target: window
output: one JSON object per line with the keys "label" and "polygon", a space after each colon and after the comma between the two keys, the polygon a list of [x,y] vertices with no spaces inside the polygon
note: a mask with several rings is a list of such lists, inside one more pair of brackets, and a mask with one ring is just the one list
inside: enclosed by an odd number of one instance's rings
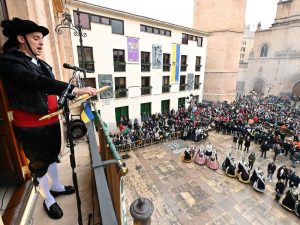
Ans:
{"label": "window", "polygon": [[151,89],[152,87],[150,85],[150,77],[142,77],[141,84],[141,95],[147,95],[151,94]]}
{"label": "window", "polygon": [[171,67],[170,60],[170,54],[164,53],[163,56],[163,71],[170,71],[170,65]]}
{"label": "window", "polygon": [[123,35],[124,33],[124,25],[122,20],[111,19],[111,21],[112,33],[116,34],[120,34]]}
{"label": "window", "polygon": [[163,76],[162,81],[162,93],[166,93],[170,92],[170,82],[169,84],[170,80],[170,77],[168,76]]}
{"label": "window", "polygon": [[178,108],[179,108],[183,107],[184,109],[185,105],[185,97],[181,97],[183,98],[178,98]]}
{"label": "window", "polygon": [[170,104],[170,100],[162,100],[161,103],[161,112],[164,113],[165,112],[169,112]]}
{"label": "window", "polygon": [[115,97],[118,98],[125,97],[127,96],[127,92],[128,90],[126,88],[126,78],[124,77],[115,77]]}
{"label": "window", "polygon": [[[91,29],[90,25],[90,21],[89,14],[81,12],[79,12],[80,26],[84,29]],[[79,23],[77,11],[73,11],[74,19],[74,25],[77,26],[79,25]]]}
{"label": "window", "polygon": [[198,47],[202,47],[203,42],[203,38],[201,37],[197,37],[197,45]]}
{"label": "window", "polygon": [[186,83],[186,76],[180,76],[180,85],[179,90],[181,91],[185,91],[186,89],[187,84]]}
{"label": "window", "polygon": [[[94,72],[95,70],[94,66],[93,53],[93,48],[91,47],[83,47],[83,57],[82,54],[81,47],[79,46],[77,46],[77,50],[78,56],[79,67],[84,68],[88,71],[86,72]],[[85,60],[85,64],[84,62]]]}
{"label": "window", "polygon": [[200,56],[196,56],[195,70],[196,71],[200,71],[201,69],[201,57]]}
{"label": "window", "polygon": [[182,44],[188,44],[188,35],[183,33],[182,36]]}
{"label": "window", "polygon": [[125,72],[126,70],[125,56],[125,52],[124,50],[114,49],[113,52],[114,67],[114,71],[117,72]]}
{"label": "window", "polygon": [[146,29],[146,26],[144,25],[140,25],[140,31],[144,31],[145,33]]}
{"label": "window", "polygon": [[266,44],[264,44],[261,49],[260,57],[267,57],[268,51],[268,45]]}
{"label": "window", "polygon": [[150,52],[141,52],[141,71],[144,72],[150,72],[150,65],[151,67],[150,58]]}
{"label": "window", "polygon": [[142,103],[141,106],[141,115],[142,121],[144,121],[144,117],[148,115],[151,115],[151,102],[147,103]]}
{"label": "window", "polygon": [[141,31],[149,33],[158,34],[158,35],[171,36],[171,32],[170,30],[160,29],[162,28],[153,27],[145,25],[140,24],[140,31]]}
{"label": "window", "polygon": [[201,84],[200,81],[200,75],[195,75],[194,80],[194,88],[195,90],[199,89]]}
{"label": "window", "polygon": [[100,23],[100,16],[94,15],[92,15],[90,16],[91,22]]}
{"label": "window", "polygon": [[245,52],[245,47],[241,47],[241,51],[244,52]]}
{"label": "window", "polygon": [[110,25],[110,19],[106,17],[101,17],[101,23],[103,24]]}
{"label": "window", "polygon": [[186,71],[187,67],[187,55],[181,55],[181,71]]}
{"label": "window", "polygon": [[119,125],[121,116],[124,120],[124,117],[129,118],[128,110],[128,106],[123,106],[125,107],[119,107],[115,108],[115,116],[117,125]]}

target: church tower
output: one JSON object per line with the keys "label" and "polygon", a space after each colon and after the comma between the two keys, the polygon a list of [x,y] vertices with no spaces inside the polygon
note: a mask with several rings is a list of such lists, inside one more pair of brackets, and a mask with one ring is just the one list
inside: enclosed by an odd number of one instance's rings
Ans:
{"label": "church tower", "polygon": [[236,85],[239,68],[239,59],[241,44],[244,28],[246,5],[247,0],[194,0],[194,8],[193,27],[201,31],[210,32],[213,36],[208,37],[207,56],[206,61],[203,100],[234,101],[236,94]]}

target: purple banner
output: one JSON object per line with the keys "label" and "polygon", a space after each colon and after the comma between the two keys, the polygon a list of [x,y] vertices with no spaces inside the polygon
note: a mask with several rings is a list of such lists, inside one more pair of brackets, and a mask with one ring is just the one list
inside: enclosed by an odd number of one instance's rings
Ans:
{"label": "purple banner", "polygon": [[128,55],[128,62],[137,62],[138,64],[139,60],[139,40],[138,38],[128,37],[127,39]]}

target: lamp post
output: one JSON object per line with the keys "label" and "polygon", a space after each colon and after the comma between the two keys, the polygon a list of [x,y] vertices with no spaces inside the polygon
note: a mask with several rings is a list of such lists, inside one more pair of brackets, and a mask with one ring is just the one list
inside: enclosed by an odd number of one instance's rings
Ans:
{"label": "lamp post", "polygon": [[[79,36],[80,50],[82,59],[83,69],[86,69],[86,63],[84,50],[83,43],[83,37],[86,37],[87,35],[83,30],[80,19],[80,12],[78,8],[76,11],[76,12],[78,20],[78,25],[75,26],[72,22],[71,15],[68,13],[63,13],[62,15],[63,19],[62,19],[61,23],[56,26],[55,30],[60,36],[64,32],[61,30],[66,28],[70,30],[73,30],[73,35],[75,36]],[[84,81],[86,78],[86,71],[83,71],[84,77]]]}

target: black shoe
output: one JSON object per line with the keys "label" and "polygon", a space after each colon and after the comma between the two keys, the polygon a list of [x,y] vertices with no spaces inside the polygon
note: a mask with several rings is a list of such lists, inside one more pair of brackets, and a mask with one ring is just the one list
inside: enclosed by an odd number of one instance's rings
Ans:
{"label": "black shoe", "polygon": [[51,193],[53,197],[57,197],[61,195],[67,195],[75,193],[75,188],[72,186],[65,186],[65,191],[59,191],[61,192],[55,191],[50,190],[50,194]]}
{"label": "black shoe", "polygon": [[49,217],[53,219],[59,219],[63,217],[63,212],[62,210],[56,202],[52,204],[49,208],[49,211],[45,203],[44,201],[43,203],[44,209],[45,209]]}

